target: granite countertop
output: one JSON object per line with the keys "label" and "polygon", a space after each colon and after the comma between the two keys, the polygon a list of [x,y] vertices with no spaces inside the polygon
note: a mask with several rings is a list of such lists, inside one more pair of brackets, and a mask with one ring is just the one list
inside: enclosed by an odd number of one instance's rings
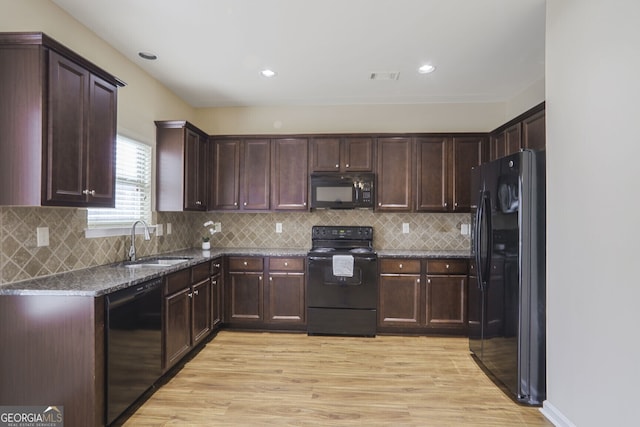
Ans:
{"label": "granite countertop", "polygon": [[400,258],[470,258],[470,250],[379,250],[377,253],[379,257]]}
{"label": "granite countertop", "polygon": [[[154,255],[146,258],[163,257],[189,257],[185,262],[160,268],[156,267],[142,267],[130,268],[125,266],[123,262],[94,267],[2,285],[0,285],[0,295],[52,295],[97,297],[147,281],[224,255],[229,256],[306,256],[308,249],[294,248],[289,249],[275,248],[213,248],[209,251],[204,251],[200,249],[189,249]],[[469,251],[432,251],[410,250],[376,250],[379,257],[413,258],[418,257],[441,258],[469,258]]]}

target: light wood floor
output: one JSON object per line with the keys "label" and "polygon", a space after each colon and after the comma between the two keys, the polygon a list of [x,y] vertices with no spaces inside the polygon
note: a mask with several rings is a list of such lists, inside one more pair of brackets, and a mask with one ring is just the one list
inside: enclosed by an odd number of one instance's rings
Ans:
{"label": "light wood floor", "polygon": [[125,426],[202,425],[217,426],[502,426],[551,426],[536,408],[520,406],[508,398],[486,376],[469,356],[467,339],[461,338],[379,336],[374,338],[330,337],[307,336],[303,334],[263,333],[221,331],[210,343],[173,378],[159,390],[129,418]]}

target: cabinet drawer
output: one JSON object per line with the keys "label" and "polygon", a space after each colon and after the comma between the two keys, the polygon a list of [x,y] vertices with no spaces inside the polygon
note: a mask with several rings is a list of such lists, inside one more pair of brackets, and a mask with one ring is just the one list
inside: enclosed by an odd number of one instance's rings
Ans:
{"label": "cabinet drawer", "polygon": [[220,274],[222,270],[222,260],[221,258],[217,258],[212,261],[211,262],[210,275],[213,276]]}
{"label": "cabinet drawer", "polygon": [[263,257],[229,257],[229,271],[240,271],[238,272],[247,271],[263,271]]}
{"label": "cabinet drawer", "polygon": [[202,281],[210,276],[210,264],[206,262],[192,267],[192,283],[196,283]]}
{"label": "cabinet drawer", "polygon": [[468,263],[466,259],[431,259],[427,261],[427,274],[467,274]]}
{"label": "cabinet drawer", "polygon": [[167,275],[165,281],[165,295],[169,295],[181,290],[186,287],[190,286],[191,273],[191,269],[186,269]]}
{"label": "cabinet drawer", "polygon": [[420,274],[420,260],[414,259],[380,259],[380,270],[381,274],[400,274],[404,273],[409,274]]}
{"label": "cabinet drawer", "polygon": [[304,271],[304,258],[269,258],[269,271]]}

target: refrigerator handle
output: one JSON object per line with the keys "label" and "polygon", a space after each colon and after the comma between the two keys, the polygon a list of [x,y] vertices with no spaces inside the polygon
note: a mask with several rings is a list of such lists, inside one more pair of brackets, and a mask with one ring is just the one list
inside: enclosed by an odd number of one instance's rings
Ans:
{"label": "refrigerator handle", "polygon": [[477,283],[477,287],[482,290],[483,277],[482,270],[480,250],[482,246],[480,230],[481,229],[480,222],[482,217],[483,199],[483,193],[481,191],[475,215],[474,234],[475,237],[474,242],[474,248],[475,260],[477,271],[477,275],[476,279]]}
{"label": "refrigerator handle", "polygon": [[[492,243],[492,236],[491,213],[490,198],[488,192],[483,191],[480,198],[479,208],[477,212],[476,227],[476,263],[478,271],[478,286],[482,291],[486,290],[487,285],[490,279],[490,274]],[[487,238],[485,242],[482,238],[482,229],[486,219],[486,224],[488,229],[486,234]],[[484,264],[482,261],[482,248],[486,248],[486,258]]]}

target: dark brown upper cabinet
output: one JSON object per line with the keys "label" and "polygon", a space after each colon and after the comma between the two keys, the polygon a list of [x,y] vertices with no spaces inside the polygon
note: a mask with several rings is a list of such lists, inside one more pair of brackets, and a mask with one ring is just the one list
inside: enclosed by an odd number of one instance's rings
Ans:
{"label": "dark brown upper cabinet", "polygon": [[480,165],[484,161],[487,139],[483,134],[479,136],[453,136],[451,146],[452,161],[451,159],[452,171],[448,174],[451,180],[450,189],[451,198],[447,205],[450,212],[470,212],[471,200],[470,188],[471,186],[471,171],[472,167]]}
{"label": "dark brown upper cabinet", "polygon": [[522,149],[545,150],[545,103],[543,102],[498,128],[490,133],[490,153],[489,160],[494,160],[517,152]]}
{"label": "dark brown upper cabinet", "polygon": [[356,172],[366,171],[369,172],[373,170],[373,138],[365,136],[354,136],[350,137],[344,136],[336,136],[334,137],[315,137],[310,140],[310,172],[347,172],[351,171]]}
{"label": "dark brown upper cabinet", "polygon": [[271,187],[271,209],[278,211],[308,211],[308,140],[304,138],[291,138],[277,138],[272,140]]}
{"label": "dark brown upper cabinet", "polygon": [[206,179],[207,175],[207,135],[189,122],[183,121],[156,121],[156,203],[158,211],[203,211],[207,209]]}
{"label": "dark brown upper cabinet", "polygon": [[240,204],[242,210],[269,210],[270,206],[270,180],[271,164],[270,160],[271,150],[271,144],[269,139],[248,139],[243,141],[241,149],[241,166],[240,185],[241,183]]}
{"label": "dark brown upper cabinet", "polygon": [[212,169],[209,180],[211,205],[209,210],[250,210],[265,211],[270,209],[270,202],[271,144],[270,139],[258,138],[239,139],[235,138],[221,138],[212,140],[210,162]]}
{"label": "dark brown upper cabinet", "polygon": [[416,149],[416,159],[417,163],[416,172],[417,177],[416,182],[416,211],[444,212],[448,210],[449,196],[449,181],[448,177],[449,169],[449,149],[450,143],[448,138],[444,137],[418,137],[415,139]]}
{"label": "dark brown upper cabinet", "polygon": [[380,137],[377,142],[377,149],[376,210],[382,212],[406,212],[411,211],[412,201],[412,180],[414,163],[413,139],[409,137]]}
{"label": "dark brown upper cabinet", "polygon": [[240,168],[240,155],[241,139],[215,139],[210,143],[209,152],[209,163],[211,167],[209,175],[209,192],[210,210],[239,210]]}
{"label": "dark brown upper cabinet", "polygon": [[123,82],[42,33],[0,33],[0,138],[0,180],[3,184],[3,190],[0,194],[0,205],[36,206],[40,205],[94,207],[113,207],[115,203],[115,146],[117,131],[117,89]]}
{"label": "dark brown upper cabinet", "polygon": [[546,145],[546,134],[545,111],[543,110],[532,114],[522,120],[522,144],[524,148],[536,150],[544,150]]}

